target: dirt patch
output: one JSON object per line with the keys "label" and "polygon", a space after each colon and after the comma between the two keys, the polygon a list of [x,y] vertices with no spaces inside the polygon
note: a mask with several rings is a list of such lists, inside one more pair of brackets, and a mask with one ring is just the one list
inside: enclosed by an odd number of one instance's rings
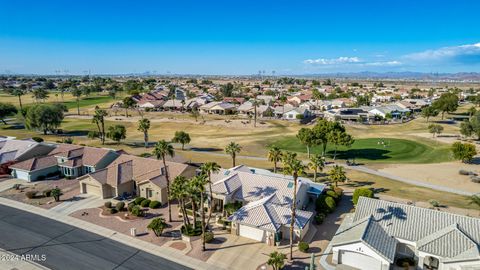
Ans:
{"label": "dirt patch", "polygon": [[187,247],[186,243],[179,241],[177,242],[173,242],[171,245],[170,243],[170,247],[181,251],[186,249]]}
{"label": "dirt patch", "polygon": [[480,192],[480,184],[472,182],[469,176],[462,175],[458,174],[461,169],[469,171],[480,172],[480,165],[472,164],[464,164],[460,162],[445,162],[447,163],[425,164],[406,164],[386,165],[378,169],[378,171],[398,176],[405,178],[424,182],[441,186],[443,186],[470,192],[476,193]]}
{"label": "dirt patch", "polygon": [[[13,187],[0,193],[0,196],[9,199],[32,205],[38,206],[47,209],[49,209],[66,201],[75,200],[75,197],[80,194],[79,184],[77,180],[59,179],[61,180],[48,180],[31,183],[26,183],[20,185],[19,189],[14,189]],[[52,189],[56,187],[60,188],[62,192],[59,202],[55,202],[54,197],[45,197],[43,193],[44,191]],[[31,199],[27,198],[26,193],[28,192],[36,192],[36,196]]]}

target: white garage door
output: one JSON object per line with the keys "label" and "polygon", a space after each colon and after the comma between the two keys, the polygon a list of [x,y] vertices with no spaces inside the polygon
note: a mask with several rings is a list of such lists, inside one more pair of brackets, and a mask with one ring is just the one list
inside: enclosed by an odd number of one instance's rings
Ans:
{"label": "white garage door", "polygon": [[244,225],[240,225],[239,230],[239,235],[248,238],[253,239],[258,241],[265,242],[265,231],[260,229],[251,227]]}
{"label": "white garage door", "polygon": [[29,178],[29,173],[24,171],[16,170],[16,176],[18,179],[27,180],[28,182]]}
{"label": "white garage door", "polygon": [[100,187],[92,185],[86,184],[84,182],[84,189],[85,193],[100,196],[101,198],[101,191]]}
{"label": "white garage door", "polygon": [[342,264],[346,265],[362,270],[381,270],[381,262],[372,257],[359,253],[348,251],[340,251],[340,258],[339,262]]}

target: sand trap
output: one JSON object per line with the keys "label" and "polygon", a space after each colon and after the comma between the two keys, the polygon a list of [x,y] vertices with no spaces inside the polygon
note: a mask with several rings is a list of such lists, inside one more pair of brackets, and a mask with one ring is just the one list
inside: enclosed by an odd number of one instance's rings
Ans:
{"label": "sand trap", "polygon": [[476,172],[480,174],[480,165],[466,164],[458,162],[445,162],[447,163],[429,164],[409,164],[387,165],[385,167],[378,169],[378,171],[410,179],[443,186],[476,193],[480,192],[480,184],[471,182],[470,177],[458,174],[460,169],[463,169]]}

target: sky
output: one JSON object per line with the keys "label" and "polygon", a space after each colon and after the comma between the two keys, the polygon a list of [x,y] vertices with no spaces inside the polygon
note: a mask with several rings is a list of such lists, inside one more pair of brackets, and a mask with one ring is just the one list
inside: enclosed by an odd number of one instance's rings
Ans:
{"label": "sky", "polygon": [[406,71],[443,73],[464,72],[480,72],[480,1],[457,0],[453,1],[435,0],[355,0],[309,1],[299,0],[251,1],[225,0],[221,1],[159,0],[155,1],[93,0],[72,1],[58,0],[0,0],[0,74],[119,74],[148,72],[159,74],[249,75],[265,71],[267,75],[294,75],[348,72],[402,72]]}

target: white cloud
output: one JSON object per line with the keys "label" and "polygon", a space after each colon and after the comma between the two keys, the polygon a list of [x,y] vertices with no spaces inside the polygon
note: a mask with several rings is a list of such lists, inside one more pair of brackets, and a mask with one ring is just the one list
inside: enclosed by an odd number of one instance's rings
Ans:
{"label": "white cloud", "polygon": [[363,65],[368,66],[397,66],[402,65],[402,62],[394,60],[392,61],[388,61],[372,62],[368,62],[363,64]]}
{"label": "white cloud", "polygon": [[456,59],[468,61],[468,57],[480,57],[480,42],[475,44],[471,44],[456,46],[447,47],[415,53],[405,55],[404,58],[415,61],[439,61]]}
{"label": "white cloud", "polygon": [[324,58],[314,59],[309,59],[302,61],[306,64],[325,65],[335,65],[342,64],[355,63],[359,63],[362,61],[357,57],[337,57],[339,58],[334,58],[328,59]]}

